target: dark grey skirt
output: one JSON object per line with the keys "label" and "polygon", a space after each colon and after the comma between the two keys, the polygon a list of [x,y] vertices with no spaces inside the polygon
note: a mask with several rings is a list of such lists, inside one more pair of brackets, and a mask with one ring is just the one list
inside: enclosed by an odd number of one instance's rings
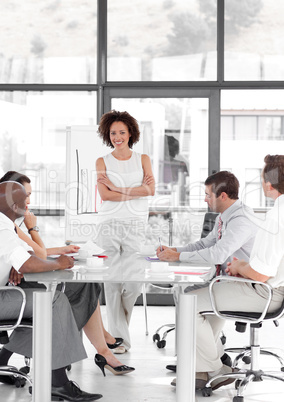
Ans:
{"label": "dark grey skirt", "polygon": [[[97,307],[100,294],[101,290],[101,285],[97,283],[71,283],[67,282],[65,286],[64,294],[65,293],[70,303],[76,323],[80,331],[86,324],[96,309]],[[22,288],[45,288],[45,286],[36,282],[27,282],[23,280],[18,286]],[[57,286],[60,291],[61,288],[61,284]]]}

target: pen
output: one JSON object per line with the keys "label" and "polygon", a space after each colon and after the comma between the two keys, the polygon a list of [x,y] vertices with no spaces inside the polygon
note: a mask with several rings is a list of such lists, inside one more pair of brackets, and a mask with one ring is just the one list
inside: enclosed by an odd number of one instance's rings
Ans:
{"label": "pen", "polygon": [[159,239],[160,251],[162,251],[161,238],[160,236]]}
{"label": "pen", "polygon": [[24,220],[24,218],[19,225],[19,227],[23,224]]}
{"label": "pen", "polygon": [[108,258],[108,256],[106,255],[93,255],[93,257],[104,258]]}

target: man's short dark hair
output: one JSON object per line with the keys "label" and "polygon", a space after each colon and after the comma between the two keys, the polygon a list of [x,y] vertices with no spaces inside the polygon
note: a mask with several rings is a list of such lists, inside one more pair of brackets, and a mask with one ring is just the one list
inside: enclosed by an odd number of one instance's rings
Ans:
{"label": "man's short dark hair", "polygon": [[14,181],[24,185],[24,183],[30,183],[31,181],[28,176],[25,175],[15,171],[9,171],[0,179],[0,183],[7,181]]}
{"label": "man's short dark hair", "polygon": [[222,192],[225,192],[231,200],[232,199],[236,200],[240,197],[238,197],[239,187],[239,182],[235,175],[228,171],[220,171],[210,176],[206,179],[205,184],[207,186],[211,185],[213,193],[218,197],[220,196]]}
{"label": "man's short dark hair", "polygon": [[263,171],[263,178],[265,182],[270,182],[273,188],[277,190],[279,193],[284,194],[284,155],[268,155],[270,154],[266,155],[264,159],[265,165]]}

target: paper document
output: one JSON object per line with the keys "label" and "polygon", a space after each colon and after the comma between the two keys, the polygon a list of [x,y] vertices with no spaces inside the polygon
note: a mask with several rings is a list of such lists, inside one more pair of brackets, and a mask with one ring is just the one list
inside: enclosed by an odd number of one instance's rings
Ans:
{"label": "paper document", "polygon": [[144,258],[148,261],[162,261],[157,257],[148,257],[150,256]]}

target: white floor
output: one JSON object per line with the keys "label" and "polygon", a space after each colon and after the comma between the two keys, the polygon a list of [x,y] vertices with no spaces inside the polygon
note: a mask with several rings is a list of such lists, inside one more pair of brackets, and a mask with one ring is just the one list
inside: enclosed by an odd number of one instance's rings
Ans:
{"label": "white floor", "polygon": [[[168,334],[166,348],[158,349],[152,340],[152,336],[158,327],[166,323],[174,323],[174,307],[148,307],[149,336],[145,336],[145,324],[143,307],[135,306],[131,326],[133,346],[131,351],[119,357],[122,362],[136,368],[135,372],[124,376],[115,376],[106,370],[107,377],[103,377],[99,369],[93,362],[95,351],[88,341],[84,339],[89,358],[72,366],[69,378],[77,382],[83,390],[103,394],[102,402],[172,402],[176,401],[175,388],[169,384],[175,375],[167,370],[164,366],[175,362],[174,351],[174,331]],[[278,402],[283,399],[284,383],[277,381],[265,381],[251,384],[246,388],[244,402]],[[262,346],[271,345],[276,348],[284,347],[284,319],[277,329],[273,323],[267,323],[263,328],[260,341]],[[14,401],[23,402],[31,401],[27,386],[19,389],[0,383],[0,401],[10,402]],[[211,397],[206,399],[198,392],[196,396],[196,402],[231,402],[236,392],[232,384],[215,391]],[[247,345],[249,333],[239,334],[234,330],[234,322],[226,324],[225,331],[227,338],[227,347]],[[277,361],[269,357],[262,357],[261,362],[264,369],[280,369]],[[23,359],[15,356],[10,362],[18,366],[23,366]],[[104,306],[102,306],[103,319],[106,323]]]}

